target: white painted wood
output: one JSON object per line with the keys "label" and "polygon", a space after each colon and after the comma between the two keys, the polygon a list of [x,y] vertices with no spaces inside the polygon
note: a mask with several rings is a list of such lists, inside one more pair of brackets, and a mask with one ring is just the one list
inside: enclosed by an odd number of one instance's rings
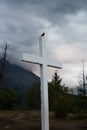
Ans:
{"label": "white painted wood", "polygon": [[[44,62],[44,61],[42,57],[39,57],[27,54],[24,53],[23,56],[23,60],[22,61],[31,63],[36,64],[40,64],[41,66]],[[58,62],[52,61],[47,60],[47,65],[46,63],[47,66],[56,68],[61,69],[62,64]]]}
{"label": "white painted wood", "polygon": [[56,68],[61,69],[62,65],[61,63],[53,61],[49,61],[48,59],[48,65],[49,67],[53,67]]}
{"label": "white painted wood", "polygon": [[35,56],[26,54],[24,52],[23,57],[23,61],[26,62],[32,63],[35,64],[43,64],[43,59],[40,57]]}
{"label": "white painted wood", "polygon": [[42,124],[41,122],[42,130],[49,130],[49,114],[48,110],[49,112],[48,98],[48,88],[47,73],[47,58],[46,49],[45,38],[44,37],[40,37],[39,47],[40,53],[39,51],[41,58],[42,56],[43,61],[43,65],[40,66],[40,70],[41,80],[41,110],[42,122],[41,120]]}
{"label": "white painted wood", "polygon": [[49,112],[48,97],[48,88],[47,73],[47,66],[53,67],[61,69],[62,65],[61,67],[61,64],[53,61],[48,61],[46,51],[46,45],[45,38],[44,36],[40,36],[39,39],[40,40],[39,43],[39,52],[40,56],[39,57],[26,54],[23,54],[23,59],[22,61],[31,63],[38,64],[40,65],[40,69],[41,85],[41,122],[42,130],[49,130]]}

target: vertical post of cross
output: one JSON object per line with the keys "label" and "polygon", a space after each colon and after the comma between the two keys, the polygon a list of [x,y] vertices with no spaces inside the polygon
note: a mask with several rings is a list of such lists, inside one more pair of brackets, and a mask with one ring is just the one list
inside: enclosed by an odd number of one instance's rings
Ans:
{"label": "vertical post of cross", "polygon": [[44,36],[40,36],[39,41],[39,47],[40,57],[44,58],[43,59],[43,65],[40,65],[40,70],[41,84],[41,102],[42,100],[41,105],[41,118],[42,116],[41,121],[42,130],[49,130],[49,114],[48,110],[49,112],[48,98],[48,88],[47,73],[47,63],[46,48],[46,44],[45,37]]}

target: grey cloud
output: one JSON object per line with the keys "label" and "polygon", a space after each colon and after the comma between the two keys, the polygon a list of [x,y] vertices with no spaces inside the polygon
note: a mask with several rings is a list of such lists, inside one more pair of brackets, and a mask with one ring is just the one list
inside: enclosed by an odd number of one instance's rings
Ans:
{"label": "grey cloud", "polygon": [[17,13],[23,13],[23,15],[24,15],[29,12],[33,12],[37,16],[40,18],[43,17],[51,22],[51,23],[60,25],[65,23],[66,25],[67,21],[64,16],[67,14],[74,14],[78,12],[80,10],[87,10],[87,1],[85,0],[74,0],[76,1],[72,0],[43,0],[45,1],[39,0],[4,0],[4,3],[8,5],[11,10],[13,10]]}
{"label": "grey cloud", "polygon": [[[19,7],[25,8],[27,5],[28,7],[32,6],[33,10],[39,12],[39,10],[42,14],[43,15],[50,15],[47,17],[51,17],[51,16],[53,17],[57,14],[61,15],[64,14],[70,13],[74,13],[79,10],[82,9],[86,9],[87,5],[87,0],[74,0],[76,1],[72,0],[43,0],[45,1],[41,0],[7,0],[7,2],[10,6],[11,4],[13,8],[14,5],[15,9]],[[53,13],[54,15],[54,16],[52,15]]]}
{"label": "grey cloud", "polygon": [[[7,40],[9,42],[18,45],[16,44],[21,44],[22,47],[22,45],[27,46],[29,43],[32,47],[36,38],[39,35],[38,28],[40,28],[39,24],[36,23],[35,25],[35,21],[33,21],[31,16],[30,15],[26,16],[26,13],[19,13],[14,10],[15,9],[9,8],[5,5],[5,6],[3,4],[3,7],[5,7],[7,8],[3,8],[1,13],[0,14],[1,19],[0,23],[1,27],[0,28],[1,28],[0,35],[1,33],[0,39]],[[29,19],[27,18],[28,16],[29,18]],[[35,35],[37,34],[37,36]]]}
{"label": "grey cloud", "polygon": [[[20,48],[18,49],[22,50],[22,48],[26,48],[25,50],[26,50],[28,45],[29,45],[31,51],[31,47],[35,45],[35,42],[37,45],[37,41],[36,40],[39,35],[39,34],[43,28],[43,26],[38,23],[39,22],[31,19],[34,17],[38,17],[40,20],[42,16],[43,17],[51,22],[53,22],[53,27],[54,25],[55,27],[54,22],[57,24],[62,23],[64,24],[65,20],[65,17],[62,17],[66,14],[74,13],[80,9],[83,8],[85,8],[87,2],[85,1],[87,0],[80,1],[82,0],[46,0],[42,2],[42,0],[38,0],[35,2],[36,0],[4,0],[3,5],[2,13],[0,13],[0,17],[2,18],[2,32],[0,32],[1,36],[0,35],[0,39],[5,40],[6,40],[12,44],[14,44],[16,45],[15,50],[17,50],[19,45],[20,45]],[[35,16],[32,16],[33,15]]]}

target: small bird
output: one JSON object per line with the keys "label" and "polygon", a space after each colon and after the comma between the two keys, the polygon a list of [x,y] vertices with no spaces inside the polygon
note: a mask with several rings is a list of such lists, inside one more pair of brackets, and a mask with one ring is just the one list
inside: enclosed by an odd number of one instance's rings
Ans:
{"label": "small bird", "polygon": [[40,35],[43,36],[45,35],[45,32],[44,32]]}

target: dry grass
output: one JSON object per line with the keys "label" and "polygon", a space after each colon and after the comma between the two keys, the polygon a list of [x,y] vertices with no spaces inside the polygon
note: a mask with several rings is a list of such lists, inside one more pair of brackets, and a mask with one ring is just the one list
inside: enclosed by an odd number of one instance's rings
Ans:
{"label": "dry grass", "polygon": [[[26,111],[0,111],[0,130],[5,130],[9,129],[10,130],[41,130],[41,125],[40,121],[41,123],[40,112],[38,111],[30,111],[32,112]],[[53,113],[50,113],[50,130],[87,130],[87,123],[86,119],[85,121],[69,120],[70,119],[66,120],[55,120],[54,115]]]}

